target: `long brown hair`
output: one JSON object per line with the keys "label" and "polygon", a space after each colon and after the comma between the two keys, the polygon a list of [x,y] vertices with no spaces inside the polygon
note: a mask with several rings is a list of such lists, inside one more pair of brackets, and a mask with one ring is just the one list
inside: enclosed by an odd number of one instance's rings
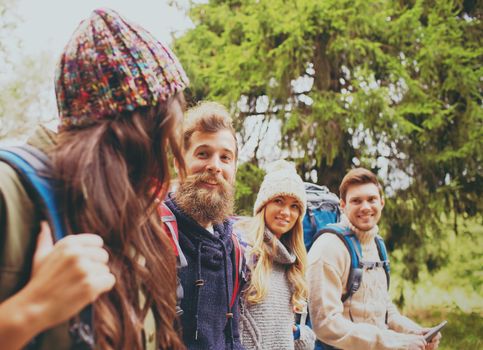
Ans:
{"label": "long brown hair", "polygon": [[[273,266],[273,258],[268,254],[267,246],[271,244],[271,250],[274,251],[276,237],[268,244],[265,239],[265,231],[266,227],[265,216],[266,207],[264,206],[257,215],[252,218],[247,222],[242,222],[237,228],[246,229],[247,234],[246,238],[250,247],[248,261],[252,261],[255,257],[256,263],[251,272],[250,280],[249,284],[244,293],[244,297],[248,304],[257,304],[262,302],[266,297],[268,290],[267,282]],[[296,258],[295,262],[287,270],[287,277],[292,288],[291,304],[297,312],[302,312],[306,304],[308,293],[305,277],[305,271],[307,255],[303,240],[302,215],[299,215],[293,228],[288,233],[284,234],[280,240],[289,250],[295,254]]]}
{"label": "long brown hair", "polygon": [[[164,349],[184,349],[183,345],[174,327],[176,298],[176,265],[175,256],[166,235],[162,232],[155,209],[155,199],[165,196],[169,179],[167,146],[169,145],[182,170],[184,165],[180,152],[179,130],[177,113],[173,111],[177,108],[181,111],[179,104],[185,104],[181,93],[155,107],[138,109],[130,113],[123,113],[112,119],[99,120],[95,125],[81,129],[66,130],[59,133],[58,143],[52,154],[53,166],[62,186],[64,215],[70,233],[91,232],[101,235],[110,254],[109,267],[117,282],[111,291],[103,295],[93,303],[96,347],[103,349],[143,349],[142,331],[144,318],[151,307],[156,321],[158,346]],[[141,306],[140,291],[147,301]]]}

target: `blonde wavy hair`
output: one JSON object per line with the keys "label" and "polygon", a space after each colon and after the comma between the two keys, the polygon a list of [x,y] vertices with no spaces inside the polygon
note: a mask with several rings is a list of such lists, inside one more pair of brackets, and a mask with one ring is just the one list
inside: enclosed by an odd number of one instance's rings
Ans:
{"label": "blonde wavy hair", "polygon": [[[244,292],[244,298],[248,304],[257,304],[263,301],[266,296],[268,287],[266,283],[271,272],[273,263],[267,248],[270,243],[273,252],[277,237],[267,242],[264,238],[265,234],[265,205],[257,215],[252,218],[247,222],[238,224],[239,228],[245,229],[247,242],[251,247],[248,258],[248,262],[256,261],[256,264],[252,267],[250,280],[248,286]],[[307,257],[307,254],[303,239],[302,215],[300,215],[291,231],[282,235],[280,241],[287,247],[289,251],[294,253],[296,257],[295,262],[288,268],[287,273],[288,279],[293,291],[292,293],[291,302],[296,312],[302,312],[306,304],[308,294],[307,285],[304,277]]]}

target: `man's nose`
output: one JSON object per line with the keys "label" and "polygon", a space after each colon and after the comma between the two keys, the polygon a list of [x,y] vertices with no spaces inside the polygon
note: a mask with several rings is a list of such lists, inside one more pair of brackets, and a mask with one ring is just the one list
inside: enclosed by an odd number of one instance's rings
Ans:
{"label": "man's nose", "polygon": [[206,168],[210,173],[215,174],[221,173],[222,169],[221,168],[221,161],[219,158],[219,157],[214,156],[210,158],[206,167]]}
{"label": "man's nose", "polygon": [[362,210],[370,210],[371,208],[368,201],[363,201],[361,207]]}

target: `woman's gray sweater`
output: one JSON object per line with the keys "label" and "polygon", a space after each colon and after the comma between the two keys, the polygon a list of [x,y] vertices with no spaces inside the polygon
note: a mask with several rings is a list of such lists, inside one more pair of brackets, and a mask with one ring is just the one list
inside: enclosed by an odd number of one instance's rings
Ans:
{"label": "woman's gray sweater", "polygon": [[[242,345],[248,350],[253,349],[262,350],[293,350],[314,349],[315,336],[311,329],[306,326],[300,326],[300,338],[294,341],[293,331],[293,327],[295,323],[295,315],[293,311],[293,306],[291,302],[291,296],[293,291],[287,277],[287,268],[294,263],[296,258],[267,228],[264,233],[266,241],[275,240],[275,251],[269,253],[273,259],[273,264],[271,273],[267,281],[268,288],[266,296],[262,302],[258,304],[250,305],[240,299],[241,303],[240,328]],[[248,259],[248,268],[252,267]],[[247,250],[248,257],[249,255],[249,246]]]}

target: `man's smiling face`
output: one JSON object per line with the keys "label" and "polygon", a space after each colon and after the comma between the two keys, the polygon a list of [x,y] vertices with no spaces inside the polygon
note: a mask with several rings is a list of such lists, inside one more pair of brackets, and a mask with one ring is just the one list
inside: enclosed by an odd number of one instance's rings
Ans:
{"label": "man's smiling face", "polygon": [[216,132],[206,132],[196,131],[191,135],[188,148],[184,153],[186,176],[182,181],[176,195],[177,202],[187,214],[204,225],[215,222],[219,222],[233,213],[234,187],[236,168],[236,141],[231,131],[227,129],[223,129]]}
{"label": "man's smiling face", "polygon": [[345,200],[341,200],[341,207],[349,220],[354,226],[363,231],[369,230],[376,226],[380,219],[382,210],[384,206],[384,201],[380,194],[378,187],[372,183],[365,183],[367,184],[351,185],[348,189],[346,195]]}

